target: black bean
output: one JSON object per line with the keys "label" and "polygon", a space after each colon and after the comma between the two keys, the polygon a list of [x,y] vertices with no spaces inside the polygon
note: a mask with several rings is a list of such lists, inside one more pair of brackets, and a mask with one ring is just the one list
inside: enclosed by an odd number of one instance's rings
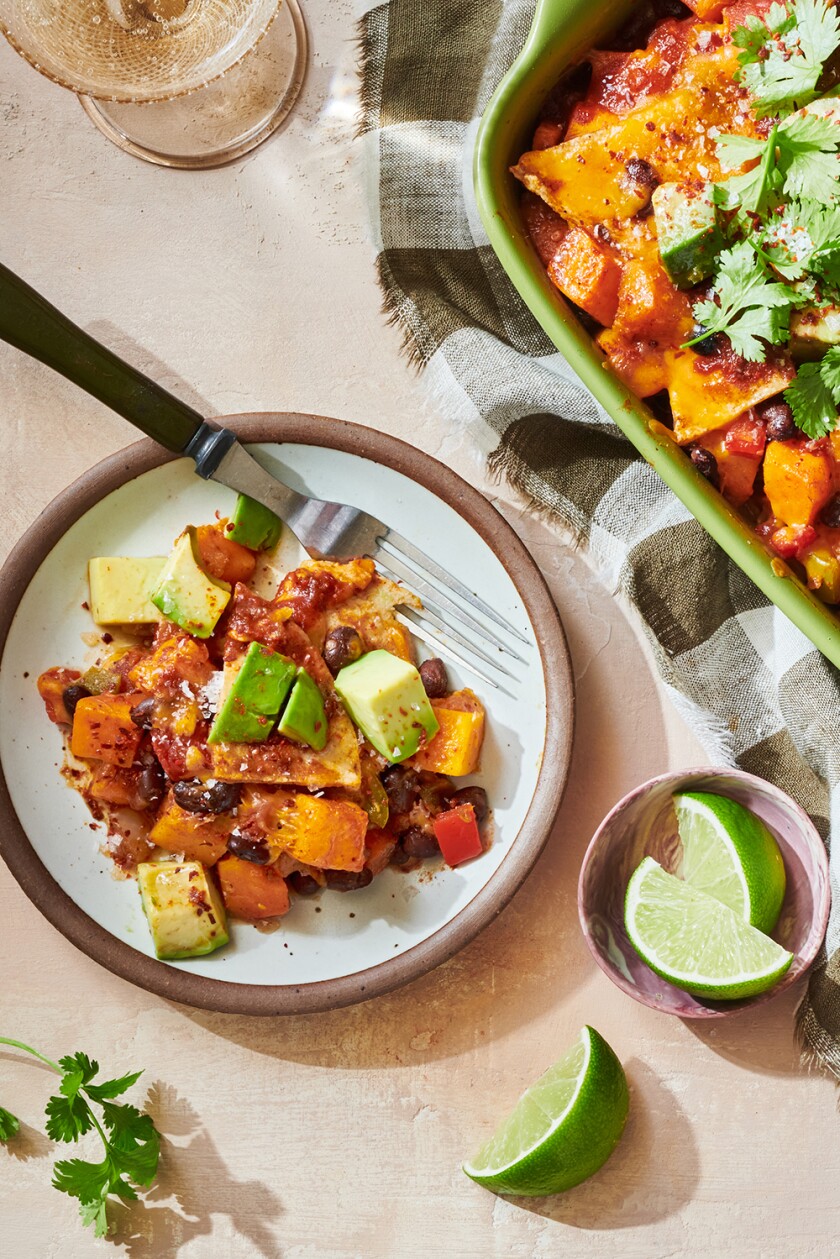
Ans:
{"label": "black bean", "polygon": [[698,445],[693,445],[687,448],[689,456],[693,464],[710,483],[716,487],[720,485],[716,458],[710,451]]}
{"label": "black bean", "polygon": [[358,632],[351,626],[341,625],[332,630],[327,636],[325,640],[322,654],[325,662],[334,676],[344,667],[356,661],[363,654],[363,644]]}
{"label": "black bean", "polygon": [[372,882],[373,875],[370,869],[364,868],[358,872],[338,870],[325,870],[324,873],[327,886],[331,889],[344,892],[358,890],[367,886]]}
{"label": "black bean", "polygon": [[[723,338],[722,334],[716,333],[712,333],[705,336],[691,347],[696,354],[705,357],[709,357],[717,355],[722,352],[723,347]],[[703,329],[701,328],[695,328],[693,336],[699,336]]]}
{"label": "black bean", "polygon": [[216,781],[211,784],[195,780],[177,781],[173,787],[173,794],[177,804],[184,809],[195,813],[212,814],[227,812],[238,805],[241,797],[241,788],[239,784]]}
{"label": "black bean", "polygon": [[246,831],[233,830],[228,838],[227,845],[227,851],[233,856],[257,865],[267,865],[271,859],[271,852],[267,843],[260,837],[249,835]]}
{"label": "black bean", "polygon": [[637,158],[631,158],[624,164],[628,179],[640,187],[652,190],[656,188],[661,181],[652,166],[645,159]]}
{"label": "black bean", "polygon": [[428,698],[440,698],[447,694],[449,687],[446,668],[442,660],[438,658],[433,658],[423,662],[420,666],[419,671],[420,677]]}
{"label": "black bean", "polygon": [[163,799],[166,791],[166,777],[159,763],[156,762],[145,767],[139,776],[136,793],[137,804],[142,808],[147,808],[157,804]]}
{"label": "black bean", "polygon": [[148,696],[132,707],[129,714],[132,722],[139,727],[143,729],[151,729],[155,705],[155,701],[152,696]]}
{"label": "black bean", "polygon": [[321,886],[317,880],[313,877],[300,871],[292,871],[287,877],[287,881],[293,891],[299,895],[306,896],[312,895],[319,891]]}
{"label": "black bean", "polygon": [[406,865],[411,859],[410,855],[407,853],[399,841],[395,846],[390,857],[389,864],[400,867]]}
{"label": "black bean", "polygon": [[469,786],[460,789],[450,799],[450,808],[456,808],[468,804],[473,806],[477,822],[481,823],[488,814],[488,805],[487,792],[480,786]]}
{"label": "black bean", "polygon": [[440,851],[439,844],[433,833],[425,831],[420,827],[415,826],[406,831],[401,837],[401,844],[404,850],[409,857],[425,858],[439,855]]}
{"label": "black bean", "polygon": [[768,441],[787,441],[796,438],[800,433],[795,422],[792,410],[788,404],[779,400],[774,400],[756,409],[758,414],[765,423]]}
{"label": "black bean", "polygon": [[419,790],[419,779],[415,770],[399,765],[390,767],[382,773],[380,780],[386,791],[390,810],[395,813],[407,813],[417,801]]}
{"label": "black bean", "polygon": [[821,512],[821,519],[822,523],[829,527],[834,528],[840,527],[840,493],[831,498]]}
{"label": "black bean", "polygon": [[80,682],[74,682],[67,686],[62,693],[62,700],[65,708],[72,720],[76,707],[80,699],[91,696],[90,690]]}

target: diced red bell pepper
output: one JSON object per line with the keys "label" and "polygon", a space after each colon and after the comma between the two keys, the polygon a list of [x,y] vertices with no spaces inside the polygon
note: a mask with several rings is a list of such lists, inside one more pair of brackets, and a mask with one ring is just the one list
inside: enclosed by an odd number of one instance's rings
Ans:
{"label": "diced red bell pepper", "polygon": [[454,866],[481,854],[483,847],[474,808],[471,804],[466,804],[438,815],[433,821],[433,828],[443,856],[449,866]]}
{"label": "diced red bell pepper", "polygon": [[770,537],[770,543],[774,550],[783,558],[787,559],[796,557],[813,542],[816,536],[816,530],[810,525],[785,526],[775,530]]}
{"label": "diced red bell pepper", "polygon": [[754,410],[750,409],[740,416],[730,424],[724,438],[724,447],[733,454],[760,458],[763,454],[766,443],[766,426],[756,415]]}

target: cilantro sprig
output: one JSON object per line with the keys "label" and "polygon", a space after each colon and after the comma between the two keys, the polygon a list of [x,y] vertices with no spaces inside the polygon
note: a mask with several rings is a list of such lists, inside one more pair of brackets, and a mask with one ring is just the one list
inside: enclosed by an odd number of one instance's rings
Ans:
{"label": "cilantro sprig", "polygon": [[748,16],[745,25],[733,31],[733,41],[739,48],[740,76],[752,95],[754,109],[759,116],[781,115],[792,112],[813,100],[818,94],[817,87],[825,62],[840,45],[840,13],[822,0],[792,0],[787,4],[773,4],[764,20],[755,15]]}
{"label": "cilantro sprig", "polygon": [[[55,1164],[52,1184],[55,1188],[77,1199],[83,1224],[92,1227],[97,1238],[109,1232],[109,1212],[114,1197],[126,1201],[138,1199],[137,1189],[151,1186],[157,1172],[160,1148],[160,1138],[151,1118],[129,1103],[114,1102],[135,1083],[143,1072],[135,1072],[107,1080],[97,1080],[99,1063],[80,1052],[65,1056],[55,1062],[19,1041],[0,1036],[0,1043],[26,1052],[48,1066],[60,1076],[58,1092],[49,1098],[46,1107],[46,1132],[54,1141],[74,1143],[93,1130],[101,1139],[105,1156],[99,1161],[89,1161],[79,1158],[60,1160]],[[0,1107],[0,1140],[11,1140],[20,1128],[19,1119]]]}
{"label": "cilantro sprig", "polygon": [[759,160],[752,169],[713,186],[715,202],[724,210],[736,210],[736,225],[749,227],[756,217],[762,217],[789,198],[811,198],[821,203],[840,196],[840,162],[836,153],[840,147],[840,128],[834,119],[816,114],[796,114],[773,126],[766,140],[739,135],[723,134],[717,138],[716,145],[723,169],[733,170],[750,161]]}
{"label": "cilantro sprig", "polygon": [[819,362],[811,362],[801,365],[792,383],[784,392],[784,396],[791,408],[797,426],[810,438],[815,439],[825,436],[837,426],[840,403],[840,345],[829,350]]}
{"label": "cilantro sprig", "polygon": [[737,354],[749,361],[764,361],[766,354],[764,342],[779,343],[787,338],[791,306],[797,301],[797,293],[789,286],[771,278],[749,241],[741,241],[719,256],[719,264],[714,286],[709,297],[695,304],[694,315],[704,330],[687,346],[714,334],[726,334]]}

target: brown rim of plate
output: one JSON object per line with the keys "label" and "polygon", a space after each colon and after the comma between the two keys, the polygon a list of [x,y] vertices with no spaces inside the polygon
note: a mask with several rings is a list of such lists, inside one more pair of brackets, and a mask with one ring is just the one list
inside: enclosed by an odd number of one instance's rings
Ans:
{"label": "brown rim of plate", "polygon": [[[444,465],[397,438],[347,421],[297,413],[265,412],[213,418],[234,429],[244,441],[290,443],[333,448],[386,465],[421,484],[459,513],[494,551],[516,587],[534,630],[544,670],[547,714],[544,747],[536,787],[522,826],[496,872],[456,917],[425,940],[392,959],[340,978],[297,985],[249,985],[193,975],[142,954],[104,929],[77,906],[46,869],[35,852],[15,812],[0,766],[0,854],[32,903],[74,945],[109,971],[161,997],[211,1011],[257,1015],[316,1012],[352,1004],[395,989],[451,958],[500,913],[528,875],[545,844],[561,802],[569,770],[574,718],[574,687],[568,650],[560,618],[542,574],[509,524],[481,494]],[[145,472],[179,458],[146,438],[99,462],[53,500],[14,548],[0,573],[4,598],[0,612],[0,660],[19,603],[35,572],[66,531],[104,496]]]}

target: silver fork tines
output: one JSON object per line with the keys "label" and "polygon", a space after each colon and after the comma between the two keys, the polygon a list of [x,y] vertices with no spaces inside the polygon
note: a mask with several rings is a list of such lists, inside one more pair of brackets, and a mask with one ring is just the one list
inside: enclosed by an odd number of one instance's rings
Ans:
{"label": "silver fork tines", "polygon": [[434,561],[389,527],[387,531],[378,541],[390,552],[405,559],[422,574],[430,574],[447,589],[453,591],[501,628],[528,646],[529,640],[495,610],[457,578],[447,572]]}
{"label": "silver fork tines", "polygon": [[[490,673],[479,667],[472,652],[468,655],[457,650],[436,634],[430,632],[426,626],[412,617],[413,610],[405,608],[397,608],[396,613],[397,619],[415,636],[423,641],[438,655],[445,655],[494,688],[506,690]],[[498,665],[494,663],[494,668],[498,669]]]}
{"label": "silver fork tines", "polygon": [[[448,624],[453,620],[473,632],[485,648],[505,652],[524,664],[522,657],[510,646],[502,641],[495,632],[482,625],[468,612],[460,607],[447,595],[414,570],[401,562],[392,551],[387,551],[375,557],[377,568],[385,575],[399,582],[420,597],[425,607],[435,612],[443,620],[443,612],[450,614]],[[383,554],[387,555],[387,564],[383,560]]]}

